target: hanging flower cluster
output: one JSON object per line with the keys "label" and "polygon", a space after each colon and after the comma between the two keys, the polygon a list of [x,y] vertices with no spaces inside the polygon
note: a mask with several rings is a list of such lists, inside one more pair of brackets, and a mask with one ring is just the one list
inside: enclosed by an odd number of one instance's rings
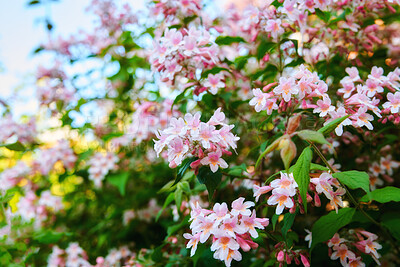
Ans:
{"label": "hanging flower cluster", "polygon": [[216,64],[218,61],[218,46],[213,42],[209,33],[203,29],[197,29],[193,26],[188,29],[176,30],[178,29],[165,29],[163,37],[154,43],[154,50],[150,57],[151,64],[154,71],[160,72],[162,81],[174,81],[177,74],[193,79],[195,76],[197,69],[203,69]]}
{"label": "hanging flower cluster", "polygon": [[[219,107],[207,123],[200,122],[200,113],[193,114],[186,114],[184,118],[172,118],[169,127],[158,134],[159,140],[155,140],[154,148],[158,156],[166,145],[168,149],[168,157],[169,165],[172,169],[180,165],[185,158],[190,157],[195,157],[199,159],[191,163],[191,167],[195,169],[202,165],[209,165],[212,172],[216,172],[219,168],[226,168],[229,166],[222,157],[223,154],[232,155],[227,149],[237,149],[236,143],[240,138],[233,134],[231,131],[235,125],[227,125],[225,122],[225,115]],[[215,128],[219,125],[219,129]]]}
{"label": "hanging flower cluster", "polygon": [[377,251],[383,247],[378,243],[376,241],[377,237],[378,236],[362,229],[357,229],[349,231],[349,236],[352,240],[348,240],[340,237],[337,232],[327,243],[330,248],[333,252],[331,255],[332,260],[340,259],[340,263],[344,266],[365,266],[365,263],[362,262],[361,253],[367,254],[371,255],[378,265],[380,265],[379,260],[380,256]]}
{"label": "hanging flower cluster", "polygon": [[230,266],[233,259],[239,262],[242,258],[239,248],[246,252],[252,248],[254,249],[258,247],[258,244],[254,243],[251,238],[257,238],[258,236],[256,229],[262,229],[269,224],[269,218],[256,218],[255,210],[251,211],[250,208],[256,204],[250,201],[244,202],[245,198],[241,197],[232,202],[232,209],[229,211],[226,203],[216,203],[212,210],[202,209],[197,202],[196,204],[191,203],[192,208],[190,221],[191,221],[190,228],[193,234],[185,233],[184,237],[190,240],[186,247],[191,249],[191,257],[195,254],[198,243],[205,243],[211,236],[213,237],[211,249],[214,253],[214,258],[218,259],[225,262],[226,266]]}
{"label": "hanging flower cluster", "polygon": [[105,153],[97,152],[92,156],[88,162],[89,168],[88,173],[89,171],[89,179],[93,181],[95,186],[97,187],[101,187],[102,186],[102,182],[107,174],[109,173],[109,171],[117,169],[117,163],[119,159],[116,155],[110,152]]}

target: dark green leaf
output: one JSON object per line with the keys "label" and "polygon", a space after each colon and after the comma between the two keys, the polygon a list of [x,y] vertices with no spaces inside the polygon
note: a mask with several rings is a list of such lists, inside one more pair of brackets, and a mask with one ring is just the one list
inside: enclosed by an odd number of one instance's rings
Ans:
{"label": "dark green leaf", "polygon": [[215,43],[219,45],[229,45],[233,43],[239,43],[241,42],[246,43],[246,42],[242,37],[236,36],[235,37],[229,36],[220,36],[216,38]]}
{"label": "dark green leaf", "polygon": [[208,166],[204,166],[199,169],[197,176],[197,177],[200,183],[205,184],[207,188],[209,196],[210,201],[215,191],[215,190],[221,181],[222,175],[221,171],[219,169],[217,172],[213,173]]}
{"label": "dark green leaf", "polygon": [[201,75],[202,78],[207,78],[209,74],[216,74],[222,71],[226,71],[230,72],[229,71],[227,68],[219,67],[215,67],[211,69],[209,69],[204,71]]}
{"label": "dark green leaf", "polygon": [[162,209],[160,209],[160,210],[157,214],[155,221],[157,222],[162,213],[165,209],[175,198],[175,197],[174,193],[170,193],[166,199],[163,205]]}
{"label": "dark green leaf", "polygon": [[293,167],[293,176],[297,184],[298,184],[300,195],[304,204],[304,208],[306,212],[307,210],[307,193],[310,180],[310,168],[312,157],[312,151],[310,147],[306,147],[301,154],[298,159],[296,163]]}
{"label": "dark green leaf", "polygon": [[265,55],[266,54],[271,52],[277,45],[277,44],[273,42],[264,41],[262,42],[261,42],[257,49],[257,59],[262,59]]}
{"label": "dark green leaf", "polygon": [[386,227],[395,238],[400,241],[400,214],[398,213],[387,213],[389,214],[384,214],[384,216],[382,216],[382,225]]}
{"label": "dark green leaf", "polygon": [[40,232],[34,234],[33,239],[43,244],[53,244],[58,242],[64,235],[64,233],[60,232],[56,232],[49,230],[44,230]]}
{"label": "dark green leaf", "polygon": [[167,236],[166,238],[170,237],[173,234],[180,229],[188,225],[189,223],[189,221],[190,215],[188,215],[178,224],[174,225],[167,228]]}
{"label": "dark green leaf", "polygon": [[370,196],[366,195],[360,199],[360,201],[367,202],[373,200],[382,203],[386,203],[392,201],[400,202],[400,188],[397,188],[392,186],[388,186],[380,189],[376,189],[370,193]]}
{"label": "dark green leaf", "polygon": [[282,229],[281,227],[282,234],[286,240],[286,236],[288,231],[292,226],[294,222],[294,220],[296,216],[296,212],[294,213],[287,213],[284,215],[283,224]]}
{"label": "dark green leaf", "polygon": [[185,173],[190,166],[190,164],[196,160],[198,159],[195,157],[191,157],[193,158],[186,158],[180,166],[177,172],[177,176],[172,186],[176,185],[183,177]]}
{"label": "dark green leaf", "polygon": [[26,149],[21,143],[17,141],[17,142],[10,144],[4,144],[0,145],[0,147],[4,147],[10,150],[17,151],[25,151]]}
{"label": "dark green leaf", "polygon": [[317,220],[314,224],[312,228],[312,241],[311,250],[318,244],[326,241],[333,237],[334,234],[341,228],[345,226],[351,222],[354,214],[355,210],[354,208],[343,208],[338,210],[338,214],[336,211],[332,211],[328,214],[323,216]]}
{"label": "dark green leaf", "polygon": [[370,186],[369,178],[368,174],[366,172],[354,171],[347,171],[343,172],[339,172],[335,173],[331,176],[338,179],[339,181],[347,186],[351,189],[355,189],[360,188],[364,190],[364,191],[368,193],[369,191],[369,184]]}

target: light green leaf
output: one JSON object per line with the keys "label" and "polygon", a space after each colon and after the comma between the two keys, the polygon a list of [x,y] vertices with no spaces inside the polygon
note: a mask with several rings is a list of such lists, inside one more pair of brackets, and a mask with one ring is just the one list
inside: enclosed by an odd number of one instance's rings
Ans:
{"label": "light green leaf", "polygon": [[312,151],[310,147],[306,147],[301,154],[298,159],[296,163],[293,167],[293,176],[297,184],[298,184],[300,195],[304,204],[304,208],[306,212],[307,210],[307,193],[310,180],[310,166],[312,158]]}
{"label": "light green leaf", "polygon": [[350,115],[346,115],[346,116],[338,118],[330,122],[326,125],[319,129],[318,132],[322,133],[325,137],[326,136],[337,128],[343,121],[347,119]]}
{"label": "light green leaf", "polygon": [[309,141],[316,143],[323,144],[330,144],[325,138],[323,134],[319,132],[310,130],[304,130],[297,132],[297,134],[301,139]]}
{"label": "light green leaf", "polygon": [[373,200],[382,203],[386,203],[392,201],[399,202],[400,200],[400,188],[397,188],[392,186],[388,186],[380,189],[376,189],[370,193],[370,196],[366,195],[361,198],[360,201],[367,202]]}
{"label": "light green leaf", "polygon": [[110,175],[107,177],[107,181],[111,184],[117,187],[121,195],[124,196],[125,194],[125,192],[126,184],[129,178],[129,174],[128,172],[124,172],[122,173],[121,173]]}

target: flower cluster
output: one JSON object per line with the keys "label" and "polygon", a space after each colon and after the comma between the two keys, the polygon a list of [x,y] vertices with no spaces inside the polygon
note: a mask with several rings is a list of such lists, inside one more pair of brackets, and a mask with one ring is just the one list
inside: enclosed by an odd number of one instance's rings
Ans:
{"label": "flower cluster", "polygon": [[5,191],[15,186],[24,178],[31,173],[31,168],[27,166],[25,162],[22,161],[18,161],[15,166],[12,167],[4,170],[4,171],[0,173],[0,189]]}
{"label": "flower cluster", "polygon": [[128,127],[124,135],[116,138],[113,138],[111,142],[117,147],[121,145],[125,146],[129,145],[133,140],[136,144],[140,144],[143,141],[148,140],[153,137],[155,137],[157,130],[166,128],[168,124],[172,117],[181,115],[181,113],[174,108],[172,108],[172,100],[166,100],[161,104],[154,102],[144,102],[140,104],[136,103],[134,107],[135,111],[132,115],[132,123],[128,125]]}
{"label": "flower cluster", "polygon": [[58,162],[62,162],[65,168],[69,169],[73,168],[77,160],[77,157],[74,152],[70,146],[69,142],[65,140],[60,140],[54,147],[47,149],[43,149],[38,151],[38,155],[33,163],[33,168],[38,171],[43,175],[48,175],[54,166]]}
{"label": "flower cluster", "polygon": [[400,162],[393,160],[391,155],[387,155],[386,157],[381,157],[379,162],[375,161],[373,162],[369,168],[370,183],[371,189],[371,190],[375,190],[376,186],[380,186],[383,185],[383,181],[378,177],[382,176],[387,182],[393,182],[393,178],[391,177],[393,174],[393,170],[400,167]]}
{"label": "flower cluster", "polygon": [[172,23],[176,22],[177,18],[181,18],[186,17],[197,15],[201,10],[201,0],[171,0],[169,1],[158,0],[154,1],[155,6],[151,9],[156,15],[161,13],[164,15],[165,19],[168,23]]}
{"label": "flower cluster", "polygon": [[213,65],[218,61],[218,46],[212,41],[209,32],[203,29],[197,29],[193,26],[187,29],[178,30],[174,28],[165,30],[163,37],[154,43],[154,50],[150,57],[151,64],[154,71],[160,72],[162,81],[174,81],[177,74],[194,79],[197,69],[203,69]]}
{"label": "flower cluster", "polygon": [[93,181],[95,186],[97,187],[101,187],[102,186],[102,182],[107,174],[108,174],[110,170],[114,170],[118,168],[117,163],[119,159],[116,155],[110,152],[105,153],[97,152],[92,156],[88,162],[89,168],[88,173],[89,171],[89,179]]}
{"label": "flower cluster", "polygon": [[250,201],[244,202],[245,198],[241,197],[232,202],[232,209],[229,211],[226,203],[216,203],[212,210],[202,209],[198,203],[195,204],[191,203],[192,208],[190,221],[191,221],[190,229],[193,230],[191,234],[185,232],[184,237],[189,240],[186,248],[191,248],[191,257],[195,254],[198,243],[204,243],[212,236],[212,243],[211,250],[214,251],[214,258],[218,259],[225,262],[226,266],[230,266],[233,259],[239,262],[242,258],[239,248],[246,252],[252,248],[254,249],[259,246],[250,239],[259,237],[256,229],[262,229],[269,224],[269,219],[265,218],[256,218],[255,210],[251,211],[250,208],[256,204]]}
{"label": "flower cluster", "polygon": [[[166,145],[168,148],[168,157],[169,165],[172,169],[181,164],[184,159],[188,157],[195,157],[199,158],[190,164],[192,168],[197,168],[201,165],[209,165],[212,172],[216,172],[219,167],[224,168],[229,167],[225,160],[221,158],[223,154],[230,155],[229,148],[237,149],[236,141],[240,139],[231,132],[234,126],[225,124],[225,115],[219,107],[207,123],[201,122],[199,112],[194,115],[188,113],[183,118],[172,118],[169,127],[159,133],[158,136],[159,140],[154,140],[155,143],[154,148],[158,156]],[[220,127],[218,130],[216,126]]]}
{"label": "flower cluster", "polygon": [[69,243],[68,247],[64,249],[59,248],[57,245],[53,246],[52,251],[47,261],[47,266],[50,267],[99,267],[118,266],[122,266],[121,262],[125,263],[126,261],[135,256],[135,253],[131,252],[127,246],[123,246],[118,249],[111,249],[106,257],[97,257],[95,266],[89,263],[86,251],[76,242],[72,242],[74,243]]}
{"label": "flower cluster", "polygon": [[37,97],[41,105],[47,105],[58,102],[61,103],[69,103],[74,100],[75,90],[69,87],[67,83],[67,76],[61,68],[61,61],[56,61],[54,65],[50,68],[39,67],[38,72],[36,76],[37,80]]}
{"label": "flower cluster", "polygon": [[25,144],[34,142],[35,138],[37,134],[36,125],[35,119],[32,117],[27,123],[23,123],[19,124],[14,121],[11,116],[7,116],[0,119],[0,143],[6,143],[11,137],[15,138],[20,142]]}
{"label": "flower cluster", "polygon": [[17,211],[11,216],[20,216],[24,222],[30,222],[33,218],[36,227],[39,228],[46,219],[48,219],[51,214],[59,211],[64,208],[61,197],[53,195],[50,191],[46,190],[41,193],[40,197],[36,196],[36,194],[32,191],[26,192],[25,196],[21,197],[20,198],[17,204]]}
{"label": "flower cluster", "polygon": [[276,258],[279,263],[280,267],[284,266],[284,264],[288,264],[288,265],[292,264],[292,260],[296,265],[300,265],[301,262],[305,267],[310,267],[310,262],[308,258],[307,252],[303,250],[295,250],[286,248],[285,244],[284,242],[280,242],[274,246],[277,249]]}
{"label": "flower cluster", "polygon": [[[400,93],[396,92],[400,90],[400,68],[396,68],[393,72],[389,72],[387,76],[383,76],[383,68],[374,66],[365,82],[360,78],[358,70],[356,67],[346,68],[346,71],[349,75],[343,78],[340,82],[343,88],[339,89],[338,93],[343,94],[345,106],[347,114],[351,114],[352,123],[354,127],[360,127],[365,126],[370,130],[374,129],[370,121],[373,121],[373,116],[367,113],[368,110],[372,112],[384,123],[388,120],[392,121],[396,124],[400,123],[399,110]],[[382,104],[383,110],[379,108],[380,102],[383,97],[384,87],[393,92],[387,94],[388,101]],[[385,114],[391,114],[383,118],[381,116]]]}
{"label": "flower cluster", "polygon": [[[340,259],[342,266],[353,266],[364,267],[365,265],[362,260],[360,253],[370,254],[374,260],[380,265],[379,260],[380,256],[377,251],[383,247],[375,240],[379,237],[374,234],[364,230],[360,229],[350,230],[350,233],[354,234],[352,235],[353,241],[347,240],[345,238],[341,238],[337,232],[326,244],[334,251],[331,255],[332,260]],[[348,249],[351,247],[353,247],[359,251]]]}
{"label": "flower cluster", "polygon": [[293,198],[296,195],[298,186],[294,178],[292,173],[288,174],[280,172],[280,178],[276,179],[270,183],[270,185],[261,187],[256,185],[253,186],[254,192],[254,197],[256,197],[256,202],[262,194],[266,194],[272,190],[272,194],[267,201],[268,205],[277,205],[276,212],[278,215],[282,213],[285,207],[291,210],[291,212],[294,212],[296,208],[295,202]]}
{"label": "flower cluster", "polygon": [[[322,193],[330,200],[330,204],[338,213],[338,208],[343,206],[342,196],[346,193],[345,189],[342,187],[337,179],[333,178],[331,174],[326,172],[322,172],[318,177],[310,179],[310,185],[311,189],[316,192],[315,195],[315,200],[316,206],[320,206],[320,200],[318,194]],[[333,189],[336,188],[336,191]]]}

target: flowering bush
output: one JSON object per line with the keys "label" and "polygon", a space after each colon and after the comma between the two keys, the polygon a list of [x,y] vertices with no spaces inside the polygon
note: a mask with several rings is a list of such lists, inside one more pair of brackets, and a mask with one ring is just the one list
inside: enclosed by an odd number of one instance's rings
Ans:
{"label": "flowering bush", "polygon": [[97,16],[93,32],[80,32],[66,39],[51,35],[35,52],[52,55],[55,63],[37,67],[35,84],[40,111],[32,117],[16,118],[5,101],[0,101],[5,107],[0,123],[0,205],[0,266],[6,266],[239,266],[349,266],[400,265],[399,249],[400,245],[400,67],[400,2],[396,0],[302,0],[268,0],[245,7],[198,0],[149,1],[146,11],[135,12],[129,5],[119,6],[111,0],[94,0],[88,10]]}

